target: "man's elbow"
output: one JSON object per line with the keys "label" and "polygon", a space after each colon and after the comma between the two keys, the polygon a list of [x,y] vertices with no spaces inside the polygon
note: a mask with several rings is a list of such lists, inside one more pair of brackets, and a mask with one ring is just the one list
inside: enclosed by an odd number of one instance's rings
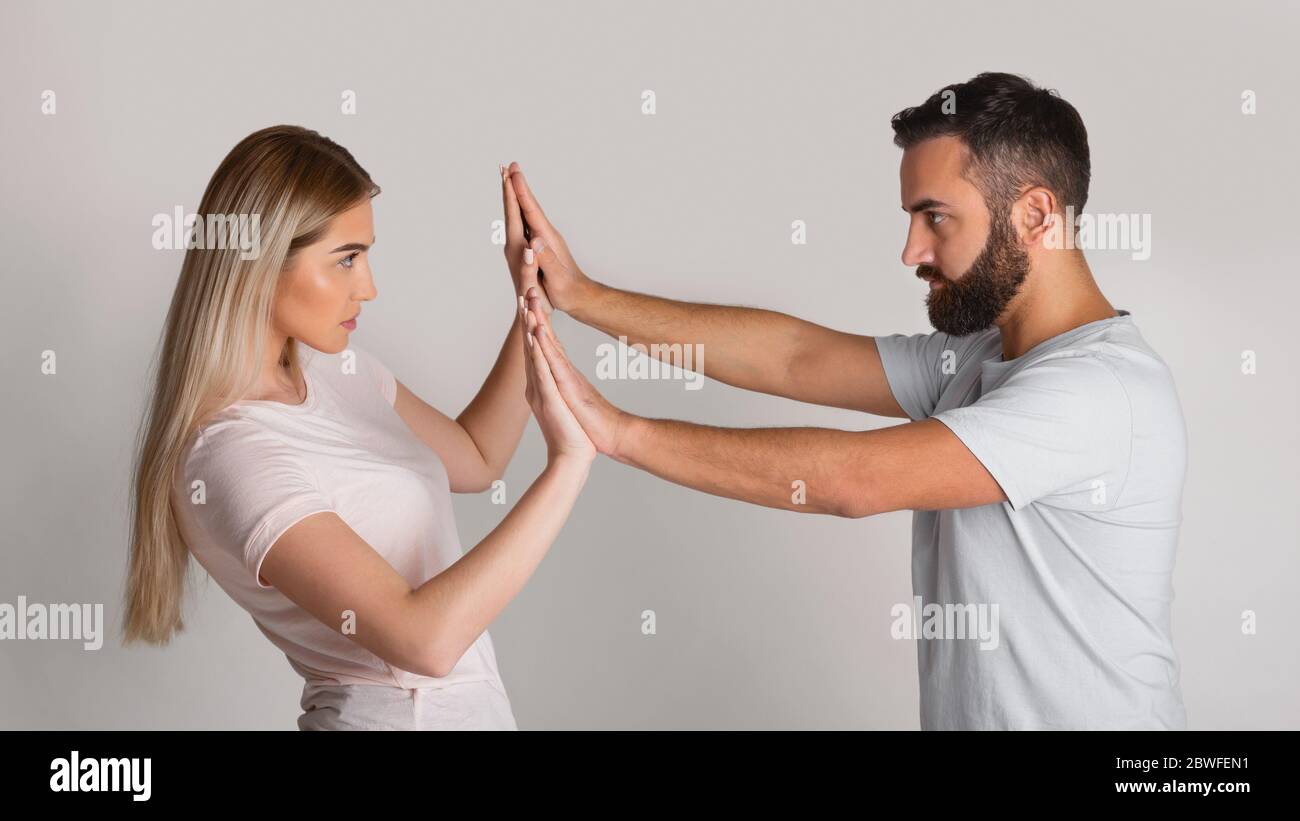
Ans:
{"label": "man's elbow", "polygon": [[874,495],[866,488],[854,482],[843,487],[836,494],[829,511],[833,515],[844,518],[859,519],[874,515],[881,512],[874,503]]}

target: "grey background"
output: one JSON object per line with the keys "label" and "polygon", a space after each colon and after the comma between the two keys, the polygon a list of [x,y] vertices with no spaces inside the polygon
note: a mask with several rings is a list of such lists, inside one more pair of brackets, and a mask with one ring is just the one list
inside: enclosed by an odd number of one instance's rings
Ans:
{"label": "grey background", "polygon": [[[489,224],[501,216],[497,164],[518,160],[585,270],[610,284],[686,299],[771,307],[851,332],[927,332],[923,285],[899,259],[905,236],[889,116],[985,69],[1021,72],[1076,104],[1089,128],[1094,172],[1088,211],[1152,213],[1153,257],[1142,263],[1114,250],[1089,255],[1110,302],[1128,310],[1177,377],[1191,441],[1173,619],[1191,728],[1300,728],[1294,598],[1297,563],[1296,373],[1291,318],[1296,299],[1296,4],[1234,3],[1219,11],[1174,4],[907,3],[423,4],[150,2],[124,4],[4,3],[0,79],[4,277],[0,601],[103,602],[110,635],[97,653],[60,641],[0,642],[0,728],[294,728],[301,679],[213,581],[189,605],[189,630],[166,649],[123,649],[118,643],[131,443],[146,398],[145,370],[157,343],[183,253],[151,249],[152,215],[194,208],[218,160],[248,132],[279,122],[308,125],[348,147],[385,190],[375,201],[377,300],[367,305],[354,342],[377,353],[411,389],[454,416],[480,386],[512,317],[512,288]],[[602,459],[564,532],[531,582],[490,630],[521,728],[917,728],[916,646],[889,638],[890,606],[911,600],[909,512],[853,521],[781,512],[693,493]],[[864,429],[898,422],[736,391],[713,381],[697,392],[664,382],[597,382],[613,401],[637,413],[737,426],[809,425]],[[455,497],[459,531],[468,549],[505,515],[486,494]],[[506,477],[512,502],[543,466],[544,446],[533,423]],[[590,376],[603,335],[562,317],[557,330]],[[40,375],[40,351],[58,352],[58,376]],[[658,635],[640,635],[641,610],[657,611]],[[790,244],[791,220],[808,222],[808,245]],[[341,90],[357,91],[358,114],[339,114]],[[58,114],[41,116],[40,93],[57,91]],[[1242,350],[1258,352],[1258,374],[1240,374]],[[640,114],[641,90],[657,92],[658,114]],[[1258,93],[1258,115],[1240,113],[1242,90]],[[1258,613],[1258,635],[1241,634],[1241,611]]]}

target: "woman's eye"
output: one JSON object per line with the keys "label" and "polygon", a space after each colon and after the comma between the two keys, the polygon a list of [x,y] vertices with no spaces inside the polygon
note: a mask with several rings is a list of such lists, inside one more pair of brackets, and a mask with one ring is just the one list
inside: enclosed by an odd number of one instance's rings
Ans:
{"label": "woman's eye", "polygon": [[360,252],[354,252],[340,261],[339,264],[346,268],[352,268],[353,266],[352,262]]}
{"label": "woman's eye", "polygon": [[927,212],[932,225],[937,225],[944,221],[947,217],[946,215],[938,212]]}

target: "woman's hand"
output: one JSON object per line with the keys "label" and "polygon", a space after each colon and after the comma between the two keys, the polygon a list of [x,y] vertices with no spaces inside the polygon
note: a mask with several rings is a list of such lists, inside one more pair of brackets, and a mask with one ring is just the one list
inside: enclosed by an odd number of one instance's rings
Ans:
{"label": "woman's hand", "polygon": [[[539,342],[534,338],[534,331],[539,327],[536,318],[541,312],[536,286],[529,290],[533,294],[532,311],[527,308],[523,296],[519,297],[519,319],[525,352],[527,379],[525,396],[542,432],[548,448],[548,466],[567,460],[588,464],[597,456],[597,449],[561,396]],[[535,263],[524,267],[536,270]]]}
{"label": "woman's hand", "polygon": [[[529,247],[524,235],[524,223],[520,208],[511,179],[511,169],[517,168],[517,164],[512,163],[510,169],[500,166],[506,233],[505,255],[517,296],[525,294],[531,286],[540,288],[538,273],[538,267],[535,263],[534,251]],[[543,291],[541,295],[542,309],[548,316],[553,308]]]}
{"label": "woman's hand", "polygon": [[[513,190],[511,195],[529,226],[532,236],[532,245],[541,269],[539,290],[544,310],[549,316],[551,305],[570,313],[579,305],[594,283],[582,272],[569,250],[562,235],[548,220],[530,189],[518,163],[512,163],[506,171]],[[518,293],[527,294],[527,285]]]}
{"label": "woman's hand", "polygon": [[535,328],[534,340],[541,349],[549,371],[564,401],[599,452],[621,461],[621,448],[636,417],[618,408],[605,399],[571,363],[558,339],[551,330],[550,320],[541,311],[539,296],[535,290],[527,294],[526,303]]}

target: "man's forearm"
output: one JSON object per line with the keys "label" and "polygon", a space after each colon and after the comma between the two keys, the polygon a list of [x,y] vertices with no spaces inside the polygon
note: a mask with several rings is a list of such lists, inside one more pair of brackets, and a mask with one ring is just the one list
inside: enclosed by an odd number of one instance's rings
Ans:
{"label": "man's forearm", "polygon": [[684,302],[627,291],[589,281],[580,300],[568,313],[579,321],[615,337],[625,337],[629,345],[641,343],[660,358],[675,345],[699,344],[703,347],[702,367],[692,366],[709,377],[736,387],[783,396],[790,365],[806,332],[818,326],[782,313],[761,309]]}
{"label": "man's forearm", "polygon": [[612,458],[672,482],[715,495],[791,511],[849,516],[860,515],[867,507],[865,487],[870,468],[861,459],[861,433],[819,428],[767,428],[745,429],[723,428],[672,420],[649,419],[632,416]]}

